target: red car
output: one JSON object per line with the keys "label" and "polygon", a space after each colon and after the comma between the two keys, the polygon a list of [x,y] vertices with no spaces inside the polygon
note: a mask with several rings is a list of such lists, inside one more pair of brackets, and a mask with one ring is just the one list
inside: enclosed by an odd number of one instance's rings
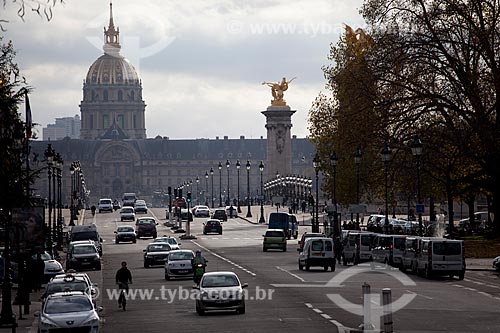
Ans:
{"label": "red car", "polygon": [[222,225],[220,221],[218,220],[209,220],[203,223],[203,234],[213,233],[217,233],[222,235]]}

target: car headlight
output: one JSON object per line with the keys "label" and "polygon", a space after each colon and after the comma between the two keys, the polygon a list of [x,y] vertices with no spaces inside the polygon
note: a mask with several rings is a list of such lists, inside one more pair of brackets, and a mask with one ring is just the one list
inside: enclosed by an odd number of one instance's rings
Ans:
{"label": "car headlight", "polygon": [[95,317],[89,319],[84,322],[83,322],[82,326],[98,326],[99,324],[99,319]]}
{"label": "car headlight", "polygon": [[45,317],[42,317],[40,320],[40,324],[41,328],[54,328],[59,327],[49,319]]}

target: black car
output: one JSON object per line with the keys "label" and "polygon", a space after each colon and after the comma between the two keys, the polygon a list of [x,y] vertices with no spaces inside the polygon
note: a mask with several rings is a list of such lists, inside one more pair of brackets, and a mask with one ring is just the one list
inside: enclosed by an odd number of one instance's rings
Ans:
{"label": "black car", "polygon": [[223,221],[227,221],[227,215],[225,209],[216,209],[213,214],[212,217],[212,219],[215,219]]}
{"label": "black car", "polygon": [[220,221],[218,220],[209,220],[203,223],[203,234],[214,233],[222,234],[222,225]]}
{"label": "black car", "polygon": [[99,254],[97,249],[94,244],[78,244],[71,247],[70,253],[68,253],[68,259],[66,263],[66,269],[74,269],[78,270],[83,269],[90,269],[101,270],[101,263]]}
{"label": "black car", "polygon": [[143,250],[144,254],[144,267],[147,268],[154,265],[164,265],[168,255],[171,250],[171,246],[167,243],[161,242],[156,242],[148,244],[147,248]]}
{"label": "black car", "polygon": [[136,243],[136,236],[134,228],[131,226],[119,226],[115,232],[115,243],[118,244],[121,242],[131,242]]}

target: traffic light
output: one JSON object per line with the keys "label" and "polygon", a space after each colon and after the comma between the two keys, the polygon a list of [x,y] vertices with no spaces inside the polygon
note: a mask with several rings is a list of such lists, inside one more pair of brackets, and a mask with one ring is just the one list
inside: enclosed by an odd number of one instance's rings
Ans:
{"label": "traffic light", "polygon": [[191,201],[191,192],[187,192],[187,202],[190,203]]}
{"label": "traffic light", "polygon": [[177,198],[178,196],[178,189],[176,188],[174,188],[174,197]]}
{"label": "traffic light", "polygon": [[179,189],[178,192],[179,195],[177,196],[182,199],[182,189]]}

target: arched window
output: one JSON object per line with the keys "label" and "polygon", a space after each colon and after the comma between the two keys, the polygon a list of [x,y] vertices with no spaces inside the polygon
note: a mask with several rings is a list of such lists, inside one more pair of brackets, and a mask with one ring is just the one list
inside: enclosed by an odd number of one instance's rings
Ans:
{"label": "arched window", "polygon": [[108,101],[108,92],[109,91],[105,90],[103,92],[103,99],[104,101]]}
{"label": "arched window", "polygon": [[118,101],[122,101],[123,99],[123,93],[120,89],[118,92]]}

